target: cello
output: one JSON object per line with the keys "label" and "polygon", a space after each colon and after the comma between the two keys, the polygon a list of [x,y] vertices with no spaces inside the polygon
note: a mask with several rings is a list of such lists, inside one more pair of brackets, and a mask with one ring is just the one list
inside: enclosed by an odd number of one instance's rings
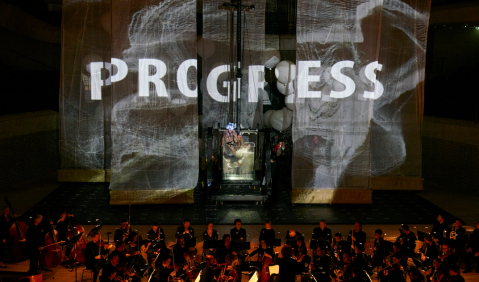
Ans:
{"label": "cello", "polygon": [[[61,262],[62,256],[62,249],[59,245],[59,236],[56,230],[54,229],[52,224],[50,224],[50,229],[45,236],[45,246],[40,255],[40,261],[39,259],[40,266],[47,267],[56,267]],[[51,223],[50,215],[47,208],[45,203],[44,209],[46,213],[48,222]]]}
{"label": "cello", "polygon": [[[84,235],[82,235],[80,239],[75,244],[71,252],[70,253],[69,258],[74,260],[77,262],[85,262],[85,257],[83,253],[83,251],[86,247],[86,241],[84,237]],[[67,219],[70,226],[70,229],[67,230],[67,234],[66,235],[68,240],[69,240],[76,235],[80,234],[81,233],[85,234],[85,231],[83,227],[79,225],[72,225],[72,224],[67,214]]]}
{"label": "cello", "polygon": [[[12,224],[9,230],[9,233],[14,240],[14,244],[12,246],[12,252],[13,256],[17,259],[26,260],[26,242],[25,238],[26,234],[27,226],[23,221],[18,221],[14,216],[13,218],[14,224]],[[7,197],[4,198],[12,214],[16,214],[15,213]]]}
{"label": "cello", "polygon": [[259,281],[262,282],[269,282],[271,278],[270,276],[269,267],[270,265],[274,264],[272,258],[271,258],[267,256],[263,255],[261,259],[262,261],[262,267],[261,271],[259,275]]}

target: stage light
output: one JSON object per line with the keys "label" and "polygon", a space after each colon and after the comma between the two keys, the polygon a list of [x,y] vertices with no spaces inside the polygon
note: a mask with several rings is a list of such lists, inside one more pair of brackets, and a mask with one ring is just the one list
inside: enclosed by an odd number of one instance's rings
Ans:
{"label": "stage light", "polygon": [[479,30],[479,27],[475,27],[476,30]]}

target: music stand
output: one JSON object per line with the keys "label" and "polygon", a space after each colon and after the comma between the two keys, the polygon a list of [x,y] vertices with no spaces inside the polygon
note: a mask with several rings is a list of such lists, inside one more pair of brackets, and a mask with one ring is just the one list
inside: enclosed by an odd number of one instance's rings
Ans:
{"label": "music stand", "polygon": [[76,244],[82,237],[82,236],[84,232],[82,232],[72,237],[70,240],[74,245],[73,244],[74,248],[75,256],[73,258],[75,274],[75,281],[77,281],[77,269],[76,252],[77,244]]}
{"label": "music stand", "polygon": [[187,246],[190,247],[196,247],[196,237],[190,237],[192,238],[188,238],[187,241]]}
{"label": "music stand", "polygon": [[100,224],[93,228],[91,230],[88,234],[87,237],[92,237],[93,233],[99,233],[99,232],[101,229],[103,225],[101,221]]}
{"label": "music stand", "polygon": [[204,241],[203,248],[204,249],[214,249],[219,245],[220,241],[218,240],[206,240],[208,241]]}
{"label": "music stand", "polygon": [[251,249],[250,242],[240,242],[236,243],[238,244],[240,250],[249,250]]}
{"label": "music stand", "polygon": [[424,236],[428,233],[423,232],[418,230],[417,233],[417,239],[422,242],[424,242]]}
{"label": "music stand", "polygon": [[273,238],[273,247],[277,247],[281,246],[281,238]]}

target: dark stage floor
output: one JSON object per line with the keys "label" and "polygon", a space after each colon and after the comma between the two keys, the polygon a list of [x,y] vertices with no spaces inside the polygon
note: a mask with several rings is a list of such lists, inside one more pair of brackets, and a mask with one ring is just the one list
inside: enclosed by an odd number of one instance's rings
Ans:
{"label": "dark stage floor", "polygon": [[[236,218],[241,218],[244,224],[262,224],[264,219],[270,219],[276,224],[318,224],[320,219],[325,219],[330,224],[349,224],[359,221],[365,224],[433,224],[438,213],[444,214],[449,221],[455,220],[451,215],[421,197],[414,192],[400,191],[373,191],[373,204],[363,205],[290,204],[290,185],[279,185],[277,195],[270,202],[263,205],[257,205],[253,202],[244,202],[236,203],[226,202],[222,205],[207,203],[205,190],[199,185],[195,190],[195,204],[171,205],[131,205],[131,217],[136,225],[150,225],[154,220],[163,225],[173,224],[178,225],[186,218],[190,218],[193,224],[205,224],[210,221],[216,224],[232,224]],[[108,184],[98,183],[65,183],[41,201],[22,216],[23,220],[29,221],[29,217],[42,211],[42,203],[46,202],[53,218],[57,218],[61,209],[65,209],[76,216],[78,224],[94,224],[98,220],[108,225],[118,224],[122,218],[128,218],[128,206],[109,206]],[[286,180],[281,183],[291,183]]]}

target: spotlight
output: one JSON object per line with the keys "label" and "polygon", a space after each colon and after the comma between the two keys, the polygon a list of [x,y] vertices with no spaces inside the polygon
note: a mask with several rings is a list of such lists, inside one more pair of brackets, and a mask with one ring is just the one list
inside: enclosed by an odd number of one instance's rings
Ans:
{"label": "spotlight", "polygon": [[476,30],[479,30],[479,27],[475,27]]}

